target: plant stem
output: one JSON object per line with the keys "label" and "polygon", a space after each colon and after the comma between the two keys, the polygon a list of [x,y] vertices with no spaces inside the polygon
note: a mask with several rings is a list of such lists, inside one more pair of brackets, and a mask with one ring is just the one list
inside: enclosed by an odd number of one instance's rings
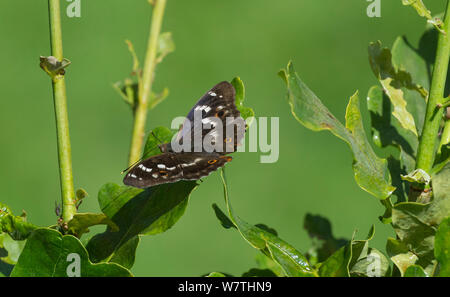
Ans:
{"label": "plant stem", "polygon": [[432,168],[435,156],[435,152],[440,125],[443,116],[444,108],[439,108],[438,104],[442,103],[443,99],[448,67],[450,51],[450,7],[448,0],[443,27],[444,33],[440,33],[437,46],[436,59],[433,72],[432,80],[423,129],[419,145],[416,168],[430,172]]}
{"label": "plant stem", "polygon": [[[441,139],[438,150],[438,154],[440,154],[442,152],[442,148],[446,145],[450,143],[450,119],[448,118],[447,118],[444,126],[443,133],[442,131]],[[448,107],[447,110],[447,114],[450,114],[450,107]]]}
{"label": "plant stem", "polygon": [[[52,78],[53,93],[57,134],[57,138],[58,154],[62,201],[62,219],[66,222],[70,221],[76,212],[72,171],[71,150],[68,119],[66,91],[64,75],[54,75]],[[49,12],[49,17],[51,41],[51,54],[60,61],[63,61],[62,39],[60,12],[60,5],[59,0],[48,0]]]}
{"label": "plant stem", "polygon": [[135,109],[133,130],[129,158],[129,164],[130,166],[140,159],[142,152],[143,143],[145,134],[145,127],[148,109],[149,99],[152,87],[153,79],[156,63],[156,58],[158,42],[166,1],[167,0],[156,0],[153,9],[151,25],[145,61],[143,69],[142,79],[139,84],[138,91],[138,98]]}

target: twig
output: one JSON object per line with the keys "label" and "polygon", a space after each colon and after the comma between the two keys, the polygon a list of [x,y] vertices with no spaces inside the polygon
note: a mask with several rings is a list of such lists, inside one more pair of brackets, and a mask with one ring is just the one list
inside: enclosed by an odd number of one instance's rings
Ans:
{"label": "twig", "polygon": [[[53,93],[57,134],[57,138],[58,154],[62,201],[62,218],[64,222],[70,221],[76,212],[72,170],[71,151],[68,116],[67,109],[67,102],[65,82],[63,69],[59,69],[49,73],[52,79]],[[59,0],[48,0],[51,48],[52,56],[59,62],[63,62],[62,37],[61,29],[60,8]],[[67,63],[62,65],[64,67],[71,63]],[[43,65],[41,61],[41,67]]]}
{"label": "twig", "polygon": [[166,3],[166,0],[156,0],[154,4],[149,38],[143,72],[138,88],[138,99],[136,103],[134,117],[134,121],[132,137],[130,148],[129,161],[129,165],[135,163],[141,156],[145,132],[145,126],[147,118],[149,99],[151,92],[156,62],[157,49],[159,36]]}
{"label": "twig", "polygon": [[428,99],[426,114],[418,151],[416,169],[422,169],[429,173],[432,168],[435,156],[435,151],[438,139],[439,130],[443,115],[444,109],[437,107],[443,100],[444,91],[447,75],[450,51],[450,7],[448,0],[443,27],[445,34],[439,34],[436,56],[436,60],[432,78],[429,100]]}

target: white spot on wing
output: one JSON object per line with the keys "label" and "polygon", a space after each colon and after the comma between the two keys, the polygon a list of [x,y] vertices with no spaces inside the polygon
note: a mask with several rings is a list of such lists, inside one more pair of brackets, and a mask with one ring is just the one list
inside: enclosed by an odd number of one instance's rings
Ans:
{"label": "white spot on wing", "polygon": [[200,105],[198,106],[193,110],[197,111],[201,110],[202,111],[204,110],[206,113],[210,111],[211,109],[211,107],[206,105]]}
{"label": "white spot on wing", "polygon": [[214,121],[208,118],[204,118],[203,120],[202,118],[202,123],[205,124],[213,123],[213,125],[211,126],[215,127],[214,123],[216,123]]}

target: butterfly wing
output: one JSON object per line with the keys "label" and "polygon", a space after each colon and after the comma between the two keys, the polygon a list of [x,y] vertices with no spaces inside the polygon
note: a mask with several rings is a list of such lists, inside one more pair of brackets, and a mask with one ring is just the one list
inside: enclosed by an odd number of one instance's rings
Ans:
{"label": "butterfly wing", "polygon": [[217,153],[203,153],[187,153],[175,154],[181,166],[183,175],[182,179],[187,180],[197,180],[201,178],[210,175],[214,171],[224,166],[224,165],[232,160],[232,157],[228,156],[223,156]]}
{"label": "butterfly wing", "polygon": [[[175,140],[179,141],[186,137],[191,137],[191,151],[203,151],[203,148],[196,148],[194,139],[201,133],[202,143],[205,136],[209,134],[210,142],[223,144],[221,151],[227,153],[234,152],[238,143],[242,140],[244,133],[239,133],[239,128],[233,123],[227,122],[226,118],[234,118],[245,126],[244,120],[240,117],[240,113],[235,104],[235,89],[229,82],[223,81],[215,86],[200,98],[200,99],[189,112]],[[211,120],[212,128],[204,128],[204,124],[208,122],[208,118],[215,118],[222,122],[222,129],[221,134],[214,130],[214,122]],[[194,121],[194,116],[197,112],[201,117],[202,121]],[[233,129],[232,135],[226,135],[227,129]],[[245,132],[245,127],[240,128]]]}
{"label": "butterfly wing", "polygon": [[208,175],[219,168],[224,166],[227,162],[231,161],[231,157],[221,155],[214,153],[164,153],[159,155],[151,157],[140,162],[130,169],[124,178],[123,183],[127,185],[139,188],[146,188],[161,184],[176,182],[180,180],[197,180]]}

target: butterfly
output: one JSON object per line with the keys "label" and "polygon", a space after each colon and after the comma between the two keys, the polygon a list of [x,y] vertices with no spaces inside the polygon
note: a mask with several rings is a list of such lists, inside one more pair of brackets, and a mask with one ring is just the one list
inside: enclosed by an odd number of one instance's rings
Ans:
{"label": "butterfly", "polygon": [[[243,138],[246,129],[244,120],[240,117],[240,113],[235,104],[236,91],[231,83],[225,81],[216,85],[200,98],[190,111],[173,141],[169,143],[165,143],[160,146],[161,154],[146,159],[133,166],[124,177],[123,184],[139,188],[146,188],[161,184],[176,182],[180,180],[197,180],[210,174],[233,159],[228,154],[237,150],[237,146]],[[181,151],[178,146],[184,146]],[[209,144],[205,147],[205,140]],[[242,122],[245,127],[242,131]],[[228,120],[235,119],[235,121]]]}

